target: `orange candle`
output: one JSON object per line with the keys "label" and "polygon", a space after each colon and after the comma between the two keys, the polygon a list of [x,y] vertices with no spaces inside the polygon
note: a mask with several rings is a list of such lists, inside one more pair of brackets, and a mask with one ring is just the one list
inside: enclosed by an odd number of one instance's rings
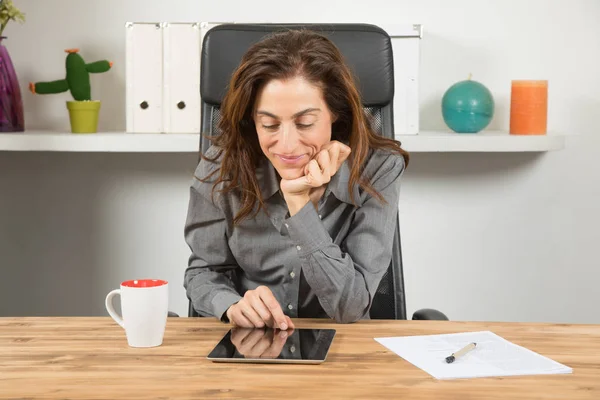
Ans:
{"label": "orange candle", "polygon": [[531,135],[541,135],[546,134],[547,124],[548,80],[513,80],[511,90],[510,123],[510,134]]}

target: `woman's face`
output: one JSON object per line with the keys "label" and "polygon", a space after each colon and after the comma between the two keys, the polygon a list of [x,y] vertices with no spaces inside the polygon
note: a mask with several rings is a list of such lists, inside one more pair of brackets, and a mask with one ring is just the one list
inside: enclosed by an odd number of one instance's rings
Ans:
{"label": "woman's face", "polygon": [[283,179],[295,179],[304,175],[304,166],[320,151],[321,147],[330,142],[333,118],[323,98],[322,90],[301,77],[297,77],[289,80],[273,80],[264,85],[257,95],[254,119],[259,142],[263,152]]}

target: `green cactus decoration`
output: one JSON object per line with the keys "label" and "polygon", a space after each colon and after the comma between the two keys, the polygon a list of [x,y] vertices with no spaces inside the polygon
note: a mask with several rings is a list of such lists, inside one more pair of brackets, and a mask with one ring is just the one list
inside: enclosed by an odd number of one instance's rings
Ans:
{"label": "green cactus decoration", "polygon": [[68,49],[64,51],[68,53],[66,60],[66,78],[60,80],[45,82],[30,83],[29,86],[30,91],[35,94],[53,94],[62,93],[69,90],[73,98],[77,101],[91,101],[91,94],[90,73],[100,73],[107,72],[112,66],[112,62],[104,60],[94,62],[86,64],[78,49]]}

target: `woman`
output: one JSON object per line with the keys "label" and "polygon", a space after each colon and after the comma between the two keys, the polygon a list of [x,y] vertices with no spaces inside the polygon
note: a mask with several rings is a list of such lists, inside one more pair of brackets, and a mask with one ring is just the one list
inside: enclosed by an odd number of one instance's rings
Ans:
{"label": "woman", "polygon": [[294,30],[274,34],[250,48],[232,77],[221,107],[220,134],[199,164],[191,187],[189,209],[185,229],[185,238],[192,252],[185,274],[185,287],[195,309],[202,315],[213,316],[241,327],[274,327],[282,329],[293,327],[290,317],[328,317],[344,324],[368,317],[374,294],[390,262],[399,195],[400,179],[409,157],[397,141],[380,137],[372,131],[363,109],[355,82],[339,51],[331,41],[317,32]]}

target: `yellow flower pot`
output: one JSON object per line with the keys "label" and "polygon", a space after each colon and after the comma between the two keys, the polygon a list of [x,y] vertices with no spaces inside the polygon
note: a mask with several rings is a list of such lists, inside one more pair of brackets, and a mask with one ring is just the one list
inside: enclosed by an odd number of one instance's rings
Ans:
{"label": "yellow flower pot", "polygon": [[72,133],[96,133],[97,131],[99,111],[101,105],[100,101],[67,101],[67,108],[69,112],[71,128]]}

